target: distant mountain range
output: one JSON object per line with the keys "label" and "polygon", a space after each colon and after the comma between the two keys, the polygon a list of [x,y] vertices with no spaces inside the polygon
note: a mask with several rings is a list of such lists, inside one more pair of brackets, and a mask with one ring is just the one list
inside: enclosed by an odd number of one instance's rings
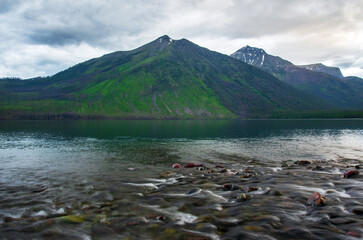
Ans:
{"label": "distant mountain range", "polygon": [[[330,111],[340,108],[356,108],[363,109],[362,96],[362,83],[359,78],[348,78],[340,79],[325,73],[313,71],[331,71],[327,68],[317,67],[312,71],[295,65],[278,57],[271,56],[261,49],[247,47],[241,49],[230,57],[201,47],[185,39],[174,40],[167,36],[163,36],[134,50],[116,52],[83,62],[50,77],[25,80],[15,79],[0,79],[0,119],[36,119],[99,118],[148,119],[219,119],[242,118],[262,118],[288,116],[301,116],[300,113]],[[354,89],[346,82],[353,82],[357,85]],[[354,95],[357,91],[360,95],[360,99]],[[313,83],[318,87],[314,91]],[[350,90],[351,96],[347,95]]]}
{"label": "distant mountain range", "polygon": [[263,49],[245,46],[234,53],[230,56],[235,58],[265,71],[276,77],[282,81],[300,90],[326,100],[338,108],[347,109],[363,109],[363,102],[362,79],[355,77],[350,77],[344,78],[339,68],[326,66],[320,63],[316,64],[298,66],[277,56],[273,56],[266,53]]}

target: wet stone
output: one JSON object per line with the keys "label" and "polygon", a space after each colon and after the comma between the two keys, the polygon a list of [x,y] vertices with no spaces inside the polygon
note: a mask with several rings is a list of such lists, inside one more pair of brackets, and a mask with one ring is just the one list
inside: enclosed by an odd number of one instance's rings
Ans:
{"label": "wet stone", "polygon": [[310,196],[307,202],[307,205],[314,206],[320,206],[318,207],[326,205],[326,201],[325,197],[317,192],[314,193],[314,194]]}
{"label": "wet stone", "polygon": [[193,163],[187,163],[188,164],[184,165],[184,168],[194,168],[195,166],[195,164]]}
{"label": "wet stone", "polygon": [[195,194],[196,193],[200,191],[200,189],[198,188],[192,188],[194,189],[189,189],[187,193],[187,195]]}
{"label": "wet stone", "polygon": [[343,174],[343,177],[346,178],[350,178],[357,177],[359,175],[359,171],[355,170],[350,170],[352,171],[348,171]]}
{"label": "wet stone", "polygon": [[172,168],[181,168],[182,166],[178,163],[174,163],[172,166]]}
{"label": "wet stone", "polygon": [[64,216],[57,218],[59,221],[66,223],[76,224],[84,222],[84,217],[79,215],[67,215],[69,216]]}
{"label": "wet stone", "polygon": [[240,190],[242,189],[238,186],[233,184],[224,184],[222,188],[224,192],[225,191],[231,191]]}
{"label": "wet stone", "polygon": [[351,212],[357,215],[363,215],[363,207],[354,207],[348,210],[352,211]]}
{"label": "wet stone", "polygon": [[306,165],[311,164],[311,162],[307,160],[301,160],[297,161],[297,164],[300,165]]}
{"label": "wet stone", "polygon": [[240,202],[242,202],[247,201],[251,199],[251,196],[243,193],[242,193],[237,197],[237,201]]}
{"label": "wet stone", "polygon": [[347,232],[346,235],[358,238],[361,238],[361,234],[359,232],[355,232],[354,231],[350,232]]}

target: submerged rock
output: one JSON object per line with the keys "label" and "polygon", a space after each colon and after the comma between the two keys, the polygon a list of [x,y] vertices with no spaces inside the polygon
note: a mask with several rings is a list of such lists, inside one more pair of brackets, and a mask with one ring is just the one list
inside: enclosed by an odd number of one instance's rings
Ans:
{"label": "submerged rock", "polygon": [[182,166],[178,163],[174,163],[172,166],[172,168],[181,168]]}
{"label": "submerged rock", "polygon": [[326,205],[326,201],[325,197],[317,192],[316,192],[311,196],[310,197],[307,202],[307,205],[314,206],[322,206]]}
{"label": "submerged rock", "polygon": [[77,224],[75,223],[80,223],[84,222],[84,217],[79,215],[66,215],[68,216],[63,216],[58,218],[61,222],[68,223]]}
{"label": "submerged rock", "polygon": [[231,184],[224,184],[222,188],[223,188],[224,191],[230,191],[241,190],[241,188],[239,186]]}
{"label": "submerged rock", "polygon": [[348,232],[345,234],[353,237],[360,238],[361,238],[361,234],[360,233],[351,231],[352,232]]}
{"label": "submerged rock", "polygon": [[168,171],[160,175],[159,176],[160,179],[163,179],[171,177],[173,174],[174,176],[174,173],[170,171]]}
{"label": "submerged rock", "polygon": [[195,164],[193,163],[187,163],[188,164],[184,165],[184,168],[194,168],[195,166]]}
{"label": "submerged rock", "polygon": [[201,190],[198,188],[191,188],[193,189],[189,189],[187,192],[187,195],[190,195],[198,192]]}
{"label": "submerged rock", "polygon": [[247,192],[251,192],[256,191],[259,189],[256,187],[248,187],[247,190]]}
{"label": "submerged rock", "polygon": [[237,201],[242,202],[246,201],[251,199],[251,196],[249,195],[247,195],[243,193],[242,193],[237,197]]}
{"label": "submerged rock", "polygon": [[357,215],[363,215],[363,207],[354,207],[350,209],[351,212]]}
{"label": "submerged rock", "polygon": [[306,165],[311,164],[311,162],[307,160],[300,160],[296,163],[299,165]]}
{"label": "submerged rock", "polygon": [[343,177],[346,178],[357,177],[355,176],[359,175],[359,171],[355,170],[350,170],[352,171],[348,171],[343,174]]}

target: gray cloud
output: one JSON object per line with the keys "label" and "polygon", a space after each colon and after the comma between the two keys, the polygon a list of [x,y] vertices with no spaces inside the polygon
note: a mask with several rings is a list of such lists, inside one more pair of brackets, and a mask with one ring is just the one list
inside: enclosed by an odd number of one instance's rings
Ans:
{"label": "gray cloud", "polygon": [[12,10],[19,5],[20,1],[16,0],[4,0],[0,1],[0,14],[6,13]]}
{"label": "gray cloud", "polygon": [[361,55],[363,57],[363,2],[359,0],[273,0],[202,0],[198,1],[186,0],[177,0],[173,1],[161,0],[148,1],[142,0],[127,1],[111,0],[102,1],[70,0],[50,0],[16,1],[2,0],[0,6],[0,77],[11,76],[32,77],[38,75],[50,75],[79,62],[110,52],[135,48],[165,34],[175,38],[187,38],[202,46],[228,54],[247,44],[263,48],[273,54],[278,55],[298,64],[321,62],[341,67],[344,74],[357,74],[363,78]]}

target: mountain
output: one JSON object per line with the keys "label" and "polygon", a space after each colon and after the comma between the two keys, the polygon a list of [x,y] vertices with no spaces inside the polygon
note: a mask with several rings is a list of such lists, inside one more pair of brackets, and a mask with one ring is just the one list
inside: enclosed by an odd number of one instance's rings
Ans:
{"label": "mountain", "polygon": [[329,105],[282,82],[261,70],[230,57],[201,47],[185,39],[174,40],[167,36],[163,36],[145,45],[130,51],[122,51],[116,52],[78,64],[53,76],[44,78],[35,78],[30,80],[4,79],[0,81],[0,115],[3,119],[26,118],[60,118],[74,116],[81,118],[123,118],[190,119],[213,118],[264,118],[281,111],[298,111],[328,109]]}
{"label": "mountain", "polygon": [[345,78],[337,77],[338,73],[341,74],[339,69],[327,67],[321,64],[303,66],[297,66],[292,63],[277,56],[273,56],[268,54],[262,49],[247,46],[240,49],[231,55],[232,57],[259,68],[276,77],[282,81],[306,93],[314,95],[335,105],[336,107],[344,109],[363,109],[363,91],[357,86],[356,82],[353,84]]}
{"label": "mountain", "polygon": [[337,67],[330,67],[325,65],[321,63],[317,63],[316,64],[302,65],[297,65],[304,68],[312,71],[325,73],[338,78],[344,78],[344,77],[341,72],[341,70]]}

